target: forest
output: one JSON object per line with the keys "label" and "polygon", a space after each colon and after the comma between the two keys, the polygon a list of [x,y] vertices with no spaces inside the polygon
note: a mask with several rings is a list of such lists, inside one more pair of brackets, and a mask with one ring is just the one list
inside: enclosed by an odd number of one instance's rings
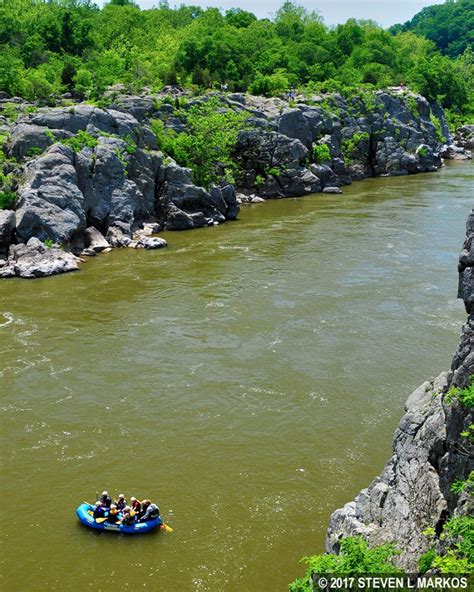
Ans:
{"label": "forest", "polygon": [[177,84],[201,90],[225,85],[229,91],[248,91],[255,94],[278,95],[292,87],[319,92],[343,91],[361,87],[376,88],[404,84],[462,116],[463,122],[472,119],[473,103],[474,55],[472,45],[473,0],[449,0],[443,5],[424,9],[411,22],[385,30],[372,21],[357,21],[353,19],[334,27],[327,27],[317,11],[308,11],[291,0],[287,0],[271,19],[258,19],[254,14],[237,8],[225,11],[189,6],[171,8],[165,0],[151,10],[142,10],[130,0],[112,0],[100,8],[89,0],[10,0],[0,5],[0,90],[30,100],[50,101],[67,92],[75,98],[98,100],[108,86],[121,83],[131,92],[138,92],[145,88],[155,91],[168,84]]}

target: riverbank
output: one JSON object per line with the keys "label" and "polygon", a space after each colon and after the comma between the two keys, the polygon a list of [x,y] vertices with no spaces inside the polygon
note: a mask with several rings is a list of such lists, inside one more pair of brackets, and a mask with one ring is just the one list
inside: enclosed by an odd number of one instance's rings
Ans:
{"label": "riverbank", "polygon": [[[166,242],[150,235],[162,230],[181,230],[219,224],[237,217],[240,202],[305,195],[319,192],[338,193],[340,187],[367,176],[404,175],[437,170],[442,162],[443,143],[452,141],[441,108],[408,91],[378,92],[345,99],[340,95],[317,96],[296,102],[232,94],[189,98],[171,89],[159,95],[134,97],[110,93],[106,109],[84,104],[38,109],[3,99],[1,105],[13,114],[10,121],[3,117],[5,169],[12,184],[11,203],[15,210],[0,210],[0,277],[36,277],[78,269],[80,260],[111,248],[122,247],[154,249],[166,246]],[[214,121],[218,133],[210,138],[211,145],[222,146],[222,164],[213,155],[199,175],[219,181],[207,187],[194,186],[192,170],[175,163],[162,149],[182,158],[182,138],[197,138],[209,121]],[[228,178],[226,157],[234,178]],[[235,136],[227,137],[230,122]]]}

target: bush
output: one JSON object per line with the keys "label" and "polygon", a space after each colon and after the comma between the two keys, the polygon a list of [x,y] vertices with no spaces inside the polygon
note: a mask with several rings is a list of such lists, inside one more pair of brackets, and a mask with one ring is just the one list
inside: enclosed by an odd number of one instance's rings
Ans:
{"label": "bush", "polygon": [[387,544],[370,548],[363,537],[349,537],[341,541],[340,555],[321,554],[302,558],[302,562],[309,566],[305,577],[297,579],[289,585],[289,592],[313,592],[312,578],[314,574],[325,575],[329,574],[346,575],[368,575],[375,574],[379,575],[386,574],[395,575],[403,573],[400,569],[396,568],[390,560],[398,553],[393,545]]}
{"label": "bush", "polygon": [[9,190],[3,191],[0,190],[0,209],[9,209],[13,208],[16,196],[15,192]]}
{"label": "bush", "polygon": [[329,146],[326,144],[317,144],[313,146],[313,158],[316,163],[323,163],[327,161],[331,158]]}
{"label": "bush", "polygon": [[193,106],[180,116],[186,119],[189,132],[177,134],[171,131],[167,131],[159,120],[152,120],[151,124],[161,148],[168,153],[181,165],[189,167],[193,170],[195,183],[208,188],[212,183],[218,183],[223,180],[233,182],[236,171],[236,163],[232,157],[239,131],[245,128],[247,116],[243,113],[238,113],[229,108],[224,108],[221,102],[217,99],[213,98],[202,104]]}
{"label": "bush", "polygon": [[470,409],[474,408],[474,377],[471,377],[471,382],[469,386],[464,389],[453,387],[447,392],[444,399],[446,403],[452,403],[456,398],[463,407]]}
{"label": "bush", "polygon": [[76,135],[72,137],[62,141],[63,144],[69,146],[74,152],[78,152],[84,148],[88,147],[92,149],[96,147],[98,142],[97,138],[86,132],[81,129]]}

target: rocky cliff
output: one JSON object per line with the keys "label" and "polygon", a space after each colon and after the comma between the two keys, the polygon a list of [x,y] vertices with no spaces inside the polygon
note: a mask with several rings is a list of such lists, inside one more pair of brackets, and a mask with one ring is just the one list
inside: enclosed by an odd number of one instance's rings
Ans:
{"label": "rocky cliff", "polygon": [[395,433],[392,456],[381,474],[351,502],[332,514],[327,534],[326,546],[329,552],[338,553],[341,538],[361,534],[373,545],[390,542],[395,544],[401,552],[395,561],[408,572],[416,572],[418,559],[431,544],[424,532],[429,527],[439,536],[447,519],[454,515],[467,515],[474,511],[473,499],[465,492],[455,493],[450,489],[456,479],[464,480],[474,468],[474,447],[471,440],[465,435],[474,422],[473,411],[448,395],[452,387],[466,388],[474,375],[474,209],[467,221],[467,234],[459,262],[459,297],[464,300],[468,318],[463,328],[459,346],[455,353],[450,371],[442,374],[433,381],[421,385],[408,399],[405,413]]}
{"label": "rocky cliff", "polygon": [[0,277],[33,277],[77,269],[79,255],[90,256],[113,247],[156,248],[167,245],[165,241],[151,236],[162,229],[179,230],[217,224],[237,218],[239,203],[261,199],[297,196],[323,191],[337,193],[340,186],[367,176],[408,174],[436,170],[442,162],[443,141],[451,140],[441,108],[429,105],[423,97],[403,91],[374,93],[348,99],[336,94],[323,97],[300,98],[291,104],[283,100],[239,95],[214,95],[224,108],[245,113],[247,125],[239,134],[234,155],[238,167],[237,188],[225,182],[207,189],[194,184],[191,170],[178,165],[160,150],[149,122],[160,119],[164,129],[179,134],[188,132],[186,111],[210,97],[185,97],[181,91],[169,90],[156,96],[129,96],[109,93],[106,105],[100,108],[89,104],[39,108],[16,99],[0,99],[0,140],[2,144],[0,196],[10,196],[11,209],[0,210]]}

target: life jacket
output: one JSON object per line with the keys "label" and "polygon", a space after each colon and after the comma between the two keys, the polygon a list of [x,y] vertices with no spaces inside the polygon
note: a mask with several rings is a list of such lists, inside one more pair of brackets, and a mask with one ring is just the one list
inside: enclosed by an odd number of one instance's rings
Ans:
{"label": "life jacket", "polygon": [[112,500],[110,496],[102,496],[100,499],[101,504],[109,508],[111,506]]}
{"label": "life jacket", "polygon": [[95,518],[104,517],[105,511],[103,507],[99,506],[95,508],[93,512],[93,517]]}
{"label": "life jacket", "polygon": [[115,523],[118,521],[118,510],[116,509],[111,509],[109,512],[108,518],[107,521],[114,524]]}
{"label": "life jacket", "polygon": [[126,506],[128,501],[120,499],[116,501],[116,505],[118,510],[123,510]]}
{"label": "life jacket", "polygon": [[123,519],[123,524],[130,526],[134,524],[135,522],[134,516],[131,515],[131,512],[125,515]]}

